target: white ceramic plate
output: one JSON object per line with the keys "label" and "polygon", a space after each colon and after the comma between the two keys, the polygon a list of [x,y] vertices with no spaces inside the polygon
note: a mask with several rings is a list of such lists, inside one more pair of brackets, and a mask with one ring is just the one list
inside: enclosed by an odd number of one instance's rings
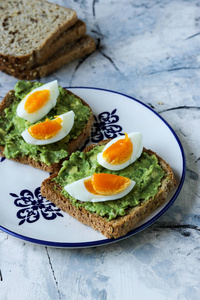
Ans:
{"label": "white ceramic plate", "polygon": [[178,184],[176,188],[170,194],[166,203],[144,220],[133,230],[124,237],[114,240],[109,240],[102,235],[91,228],[80,223],[55,207],[40,195],[40,185],[43,180],[49,176],[49,173],[5,159],[0,158],[0,229],[16,237],[30,242],[48,246],[70,248],[76,248],[96,246],[111,243],[128,237],[139,232],[147,227],[154,222],[170,207],[177,197],[183,185],[186,170],[184,152],[181,144],[177,136],[171,127],[167,124],[165,120],[143,103],[133,98],[116,92],[96,88],[78,87],[68,89],[82,98],[90,105],[96,118],[89,143],[94,142],[98,142],[103,139],[112,138],[126,132],[139,131],[143,133],[144,145],[147,149],[151,149],[163,158],[170,164],[175,174]]}

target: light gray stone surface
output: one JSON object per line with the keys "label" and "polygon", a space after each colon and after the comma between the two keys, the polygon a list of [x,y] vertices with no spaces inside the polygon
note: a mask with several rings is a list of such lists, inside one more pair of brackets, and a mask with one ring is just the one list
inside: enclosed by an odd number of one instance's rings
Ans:
{"label": "light gray stone surface", "polygon": [[[85,300],[96,299],[103,300],[107,299],[170,300],[200,300],[200,185],[199,181],[200,165],[200,12],[200,0],[151,0],[122,1],[112,0],[89,0],[73,1],[50,1],[76,10],[79,18],[86,22],[88,33],[96,39],[97,50],[86,59],[77,60],[44,78],[40,79],[41,82],[48,82],[54,79],[58,79],[59,84],[66,87],[75,86],[98,87],[118,91],[139,99],[159,113],[172,127],[180,139],[185,151],[187,167],[186,178],[183,188],[176,201],[166,213],[154,224],[138,234],[123,241],[100,247],[84,249],[55,249],[25,242],[0,231],[0,300],[46,299],[59,300],[70,299]],[[0,72],[0,101],[18,80]]]}

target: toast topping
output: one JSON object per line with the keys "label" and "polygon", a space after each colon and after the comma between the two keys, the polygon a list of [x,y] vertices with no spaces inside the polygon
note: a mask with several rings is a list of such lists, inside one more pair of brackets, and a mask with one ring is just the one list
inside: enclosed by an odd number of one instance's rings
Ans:
{"label": "toast topping", "polygon": [[[143,152],[138,160],[133,163],[122,170],[118,171],[109,171],[97,163],[97,159],[98,153],[102,152],[105,146],[98,146],[85,153],[77,151],[71,155],[70,159],[65,161],[58,175],[55,179],[56,182],[63,187],[62,194],[72,202],[77,207],[83,207],[87,210],[94,212],[101,216],[106,216],[110,220],[123,215],[126,213],[126,209],[139,205],[141,201],[145,201],[156,194],[161,183],[164,173],[162,169],[159,165],[157,159],[154,155],[150,156]],[[129,178],[131,182],[125,189],[115,194],[110,194],[114,191],[120,189],[120,185],[109,178],[110,175],[115,175],[120,178]],[[92,176],[94,178],[93,187],[91,188],[91,183],[86,180],[91,179]],[[106,195],[94,194],[94,192],[99,192]],[[106,173],[107,178],[100,174]]]}
{"label": "toast topping", "polygon": [[98,155],[97,160],[98,158],[98,163],[102,165],[104,167],[110,170],[121,170],[123,169],[132,163],[137,159],[139,158],[141,154],[143,149],[142,138],[142,134],[139,132],[134,132],[127,134],[125,132],[125,137],[119,137],[115,138],[112,140],[106,145],[104,150]]}
{"label": "toast topping", "polygon": [[124,177],[113,174],[101,173],[94,173],[92,176],[86,177],[66,185],[64,188],[69,194],[69,195],[82,202],[96,202],[96,206],[98,206],[97,202],[102,203],[100,202],[105,202],[120,199],[125,196],[129,194],[135,185],[135,181],[129,179]]}
{"label": "toast topping", "polygon": [[107,162],[112,164],[115,165],[121,164],[127,161],[131,157],[133,150],[133,145],[127,133],[125,133],[125,138],[123,139],[118,140],[114,143],[109,146],[103,153],[102,156]]}
{"label": "toast topping", "polygon": [[33,113],[37,111],[43,107],[49,99],[50,95],[50,94],[49,90],[45,89],[44,90],[38,91],[35,92],[30,95],[27,99],[25,103],[24,108],[27,113]]}
{"label": "toast topping", "polygon": [[22,136],[27,143],[32,144],[43,145],[47,144],[54,143],[64,138],[71,130],[74,124],[74,116],[75,116],[73,111],[70,111],[52,120],[47,119],[43,122],[38,123],[29,127],[29,128],[22,132]]}
{"label": "toast topping", "polygon": [[54,137],[62,127],[61,125],[62,121],[62,119],[60,118],[56,118],[58,119],[52,120],[46,119],[45,122],[43,122],[33,125],[28,128],[28,131],[32,137],[33,137],[40,140],[45,140]]}
{"label": "toast topping", "polygon": [[59,95],[59,91],[57,79],[53,81],[38,87],[32,90],[28,93],[25,96],[22,100],[17,107],[17,115],[22,118],[29,121],[29,122],[34,123],[40,120],[48,114],[52,108],[56,106],[57,102],[57,99]]}
{"label": "toast topping", "polygon": [[92,177],[91,178],[84,181],[85,186],[88,191],[93,194],[106,196],[109,195],[113,195],[117,194],[125,189],[130,185],[131,181],[131,180],[122,176],[114,175],[115,174],[99,173],[101,174],[94,173]]}

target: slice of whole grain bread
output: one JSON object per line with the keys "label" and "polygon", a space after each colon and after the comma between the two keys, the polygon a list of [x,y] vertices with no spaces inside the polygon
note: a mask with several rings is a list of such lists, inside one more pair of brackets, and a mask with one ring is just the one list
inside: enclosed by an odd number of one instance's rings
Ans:
{"label": "slice of whole grain bread", "polygon": [[5,60],[14,65],[16,64],[20,65],[21,64],[31,68],[35,63],[35,58],[44,61],[44,56],[49,57],[49,50],[51,53],[51,48],[52,42],[56,40],[61,34],[74,25],[77,21],[77,15],[75,11],[46,1],[40,0],[31,1],[27,0],[16,0],[14,1],[10,0],[4,1],[0,0],[0,17],[1,21],[0,32],[1,39],[0,48],[0,58]]}
{"label": "slice of whole grain bread", "polygon": [[[144,151],[149,155],[156,155],[158,160],[159,164],[165,172],[165,175],[162,181],[157,193],[154,197],[150,198],[146,201],[142,201],[140,205],[132,208],[129,208],[125,216],[121,216],[109,221],[106,217],[102,217],[94,213],[92,213],[81,207],[77,208],[66,198],[61,194],[62,187],[53,181],[52,181],[57,175],[57,173],[52,174],[51,176],[42,182],[41,187],[41,191],[42,195],[52,202],[58,207],[82,223],[86,225],[90,226],[94,229],[99,231],[109,239],[114,238],[118,238],[125,235],[136,227],[138,223],[144,219],[150,214],[157,208],[163,204],[166,200],[169,193],[174,187],[176,185],[176,181],[174,175],[170,166],[161,158],[157,154],[150,150],[144,148],[143,152]],[[85,149],[86,152],[90,150],[97,145],[92,145]],[[109,141],[104,141],[97,144],[100,145],[105,144]]]}
{"label": "slice of whole grain bread", "polygon": [[[91,129],[91,127],[94,121],[92,110],[90,109],[90,115],[88,119],[87,123],[85,127],[75,140],[74,139],[70,140],[67,146],[67,150],[69,155],[83,145],[84,143],[90,135]],[[34,160],[35,159],[28,157],[30,156],[20,156],[18,157],[10,159],[12,160],[21,163],[26,164],[39,169],[52,173],[58,171],[59,171],[60,168],[63,160],[59,160],[61,161],[59,163],[55,163],[51,165],[50,166],[42,162]],[[15,96],[15,91],[11,89],[6,95],[3,100],[0,104],[0,116],[2,116],[5,114],[4,109],[10,106]],[[85,101],[70,91],[66,91],[70,94],[71,94],[75,95],[75,97],[80,99],[83,104],[84,105],[90,108],[89,106]],[[5,147],[0,145],[0,156],[5,157],[4,152]]]}
{"label": "slice of whole grain bread", "polygon": [[20,68],[6,65],[0,61],[0,70],[19,79],[29,80],[33,80],[37,78],[44,77],[53,72],[65,64],[72,62],[72,61],[90,54],[96,49],[96,45],[94,39],[87,35],[74,42],[67,44],[61,48],[43,64],[28,70],[21,70],[21,66]]}
{"label": "slice of whole grain bread", "polygon": [[85,35],[86,33],[86,26],[84,22],[80,20],[78,20],[73,26],[62,33],[56,38],[51,40],[53,41],[52,42],[50,46],[46,52],[42,51],[36,52],[35,50],[34,55],[34,59],[32,60],[28,60],[27,62],[19,64],[18,63],[14,63],[6,57],[2,58],[0,54],[0,65],[4,66],[6,69],[10,69],[25,70],[31,69],[35,66],[43,64],[47,59],[55,54],[58,50],[64,46],[69,43],[71,43],[79,39]]}

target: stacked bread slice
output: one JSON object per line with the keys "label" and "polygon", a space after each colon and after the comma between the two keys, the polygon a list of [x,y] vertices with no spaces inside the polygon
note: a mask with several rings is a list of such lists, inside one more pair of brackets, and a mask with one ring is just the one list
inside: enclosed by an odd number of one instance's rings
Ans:
{"label": "stacked bread slice", "polygon": [[10,0],[6,1],[1,1],[0,8],[0,18],[2,21],[0,28],[0,70],[19,79],[31,80],[45,76],[59,68],[65,64],[77,59],[85,56],[93,52],[96,47],[94,39],[86,34],[86,25],[83,21],[79,20],[75,11],[46,1],[40,0],[31,1],[27,0]]}

